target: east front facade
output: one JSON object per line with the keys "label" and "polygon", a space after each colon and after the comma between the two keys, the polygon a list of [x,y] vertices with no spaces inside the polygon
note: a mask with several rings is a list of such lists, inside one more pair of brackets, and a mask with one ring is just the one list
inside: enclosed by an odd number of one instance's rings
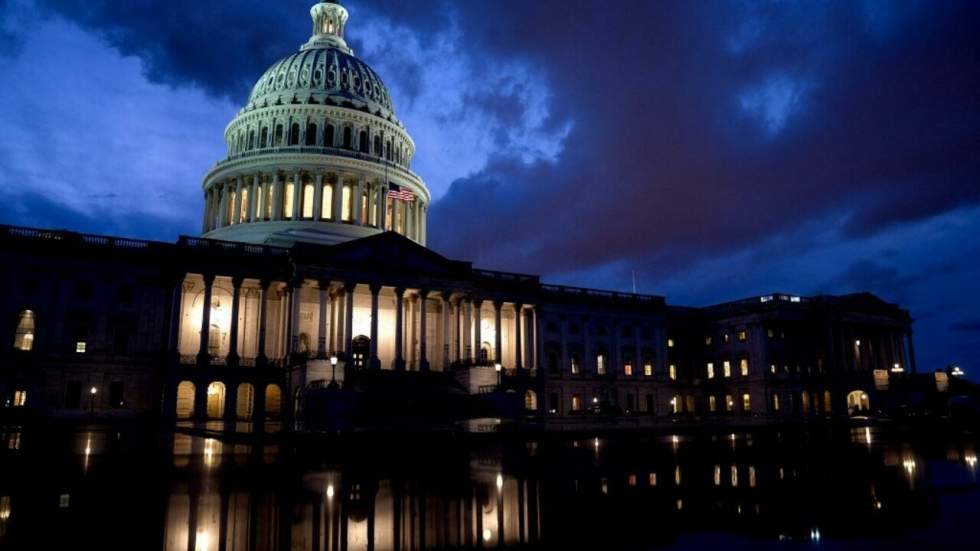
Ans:
{"label": "east front facade", "polygon": [[297,51],[275,63],[258,79],[247,101],[225,130],[226,156],[207,172],[202,183],[202,237],[185,236],[171,243],[7,226],[0,227],[0,313],[8,344],[0,347],[0,391],[4,415],[78,418],[147,415],[167,420],[271,421],[309,430],[473,422],[479,430],[507,420],[558,428],[601,423],[624,427],[649,426],[680,419],[755,422],[780,418],[852,416],[876,412],[893,381],[915,373],[909,312],[868,294],[809,297],[776,294],[705,308],[674,307],[660,297],[549,285],[530,275],[482,270],[426,249],[430,191],[410,166],[417,150],[380,76],[354,54],[343,36],[351,14],[337,1],[320,1],[311,7],[312,35]]}

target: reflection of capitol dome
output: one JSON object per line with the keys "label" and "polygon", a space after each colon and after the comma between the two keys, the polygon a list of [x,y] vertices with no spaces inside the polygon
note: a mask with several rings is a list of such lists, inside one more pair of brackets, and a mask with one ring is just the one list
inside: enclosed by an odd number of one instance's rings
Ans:
{"label": "reflection of capitol dome", "polygon": [[338,2],[321,2],[310,8],[315,28],[311,39],[297,52],[273,64],[256,84],[246,105],[225,130],[228,156],[207,174],[204,181],[205,204],[204,231],[206,237],[255,243],[286,244],[305,241],[332,244],[392,229],[424,245],[426,233],[426,214],[430,196],[422,180],[409,169],[415,150],[414,143],[396,117],[388,91],[378,75],[367,64],[355,57],[342,36],[349,14]]}

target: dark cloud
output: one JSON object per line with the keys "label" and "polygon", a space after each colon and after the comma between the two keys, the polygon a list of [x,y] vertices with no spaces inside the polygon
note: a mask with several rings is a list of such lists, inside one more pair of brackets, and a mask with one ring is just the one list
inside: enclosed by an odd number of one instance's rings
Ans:
{"label": "dark cloud", "polygon": [[955,331],[980,334],[980,319],[972,319],[958,322],[951,325],[951,329]]}

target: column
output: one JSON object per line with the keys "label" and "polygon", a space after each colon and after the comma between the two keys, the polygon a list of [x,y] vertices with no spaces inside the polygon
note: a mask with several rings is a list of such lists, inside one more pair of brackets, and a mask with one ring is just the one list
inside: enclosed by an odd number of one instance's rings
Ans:
{"label": "column", "polygon": [[453,306],[454,308],[454,322],[453,327],[454,339],[452,343],[453,349],[453,356],[455,361],[460,362],[464,359],[463,353],[462,332],[462,298],[458,298]]}
{"label": "column", "polygon": [[259,322],[257,358],[256,362],[258,366],[264,366],[267,360],[266,351],[267,317],[267,300],[270,281],[266,280],[260,281],[259,306]]}
{"label": "column", "polygon": [[369,365],[371,369],[377,370],[381,368],[380,359],[378,355],[378,339],[379,317],[379,296],[382,286],[377,284],[370,285],[371,299],[370,353],[370,361]]}
{"label": "column", "polygon": [[442,302],[442,360],[443,370],[447,372],[450,370],[450,350],[452,338],[450,327],[450,323],[451,293],[445,292],[441,294]]}
{"label": "column", "polygon": [[356,224],[361,225],[362,207],[363,181],[359,180],[352,188],[353,201],[352,218]]}
{"label": "column", "polygon": [[289,352],[292,354],[299,354],[299,349],[300,333],[299,322],[301,295],[303,279],[296,279],[292,284],[290,304],[290,313],[288,333],[289,337]]}
{"label": "column", "polygon": [[283,184],[281,175],[277,172],[273,175],[273,195],[272,214],[271,219],[277,221],[283,219],[282,215],[283,193]]}
{"label": "column", "polygon": [[233,287],[233,294],[231,318],[230,330],[229,349],[226,361],[229,366],[233,367],[237,367],[239,362],[238,345],[239,322],[241,295],[241,288],[243,281],[243,277],[237,276],[232,279]]}
{"label": "column", "polygon": [[301,209],[302,185],[301,172],[295,171],[293,177],[294,186],[293,191],[293,210],[290,214],[290,219],[295,220],[301,219],[302,210]]}
{"label": "column", "polygon": [[314,190],[313,220],[318,221],[322,220],[322,194],[325,176],[324,174],[319,174],[314,181]]}
{"label": "column", "polygon": [[376,219],[378,228],[383,230],[385,228],[386,220],[386,205],[388,188],[389,182],[382,182],[378,187],[376,195],[376,203],[377,215]]}
{"label": "column", "polygon": [[352,330],[354,303],[354,292],[356,287],[356,283],[345,283],[344,287],[345,291],[345,309],[344,332],[344,343],[345,357],[349,362],[352,357],[352,351],[353,341]]}
{"label": "column", "polygon": [[494,356],[493,361],[497,363],[503,363],[502,344],[502,311],[503,303],[498,300],[493,302],[494,310],[495,335],[494,348]]}
{"label": "column", "polygon": [[253,174],[249,188],[249,197],[247,219],[248,222],[254,222],[256,219],[256,208],[257,200],[256,195],[258,192],[259,187],[258,182],[259,176]]}
{"label": "column", "polygon": [[211,190],[204,191],[204,211],[202,223],[202,233],[206,233],[209,231],[211,206]]}
{"label": "column", "polygon": [[462,312],[461,321],[463,360],[469,364],[472,364],[474,358],[472,340],[473,342],[472,324],[473,306],[471,300],[467,299],[461,302]]}
{"label": "column", "polygon": [[202,324],[200,334],[200,344],[198,356],[198,363],[206,365],[210,364],[210,356],[208,348],[209,342],[210,320],[213,285],[215,278],[214,274],[204,274],[204,281],[205,287],[204,298],[202,305]]}
{"label": "column", "polygon": [[236,188],[235,203],[233,206],[232,216],[235,224],[240,224],[242,221],[241,216],[242,194],[242,190],[244,186],[242,176],[238,176],[236,179]]}
{"label": "column", "polygon": [[541,341],[539,337],[540,333],[539,323],[540,322],[536,307],[531,307],[532,327],[532,333],[531,338],[533,341],[532,354],[529,360],[529,368],[538,368],[540,358],[543,353],[541,349]]}
{"label": "column", "polygon": [[474,312],[475,314],[473,336],[474,334],[473,358],[477,360],[481,359],[482,341],[482,299],[475,299],[473,302]]}
{"label": "column", "polygon": [[396,313],[395,336],[395,352],[394,369],[402,372],[405,368],[405,364],[403,354],[403,334],[404,330],[403,315],[403,303],[405,290],[398,287],[395,291],[395,307]]}
{"label": "column", "polygon": [[421,236],[420,243],[425,245],[427,238],[427,208],[423,205],[420,209],[420,218]]}
{"label": "column", "polygon": [[519,370],[523,368],[523,362],[522,337],[523,325],[522,321],[523,311],[523,305],[520,303],[514,303],[515,319],[514,368]]}
{"label": "column", "polygon": [[330,281],[321,281],[318,283],[319,291],[319,306],[318,329],[317,354],[317,359],[327,359],[327,336],[326,332],[327,328],[327,313]]}
{"label": "column", "polygon": [[223,227],[228,225],[229,221],[228,216],[228,205],[229,195],[228,184],[223,183],[220,188],[220,210],[218,218],[219,220],[219,226]]}
{"label": "column", "polygon": [[334,222],[340,222],[342,219],[342,203],[344,182],[342,177],[338,175],[333,190],[333,198],[332,218]]}
{"label": "column", "polygon": [[420,371],[429,371],[430,365],[427,356],[427,308],[428,290],[422,290],[419,295],[420,307],[419,315],[420,317],[419,328],[419,353],[420,357],[419,364]]}

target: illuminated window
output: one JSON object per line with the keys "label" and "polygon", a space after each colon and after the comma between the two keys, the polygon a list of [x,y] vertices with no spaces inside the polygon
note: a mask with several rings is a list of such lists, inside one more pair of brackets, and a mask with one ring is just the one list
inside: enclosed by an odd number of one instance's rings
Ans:
{"label": "illuminated window", "polygon": [[633,374],[633,369],[632,362],[628,360],[624,365],[624,375],[627,376],[632,376]]}
{"label": "illuminated window", "polygon": [[668,369],[669,373],[669,377],[672,381],[677,379],[677,372],[676,365],[672,364],[670,364]]}
{"label": "illuminated window", "polygon": [[345,222],[351,221],[352,215],[352,189],[350,184],[344,184],[342,190],[342,197],[341,220]]}
{"label": "illuminated window", "polygon": [[582,410],[582,399],[581,394],[572,394],[571,403],[571,410],[577,412]]}
{"label": "illuminated window", "polygon": [[737,337],[740,342],[744,342],[747,341],[747,331],[745,330],[741,330],[737,332]]}
{"label": "illuminated window", "polygon": [[754,466],[748,466],[749,484],[750,487],[756,487],[756,471]]}
{"label": "illuminated window", "polygon": [[679,486],[682,482],[681,469],[680,465],[676,465],[675,468],[674,476],[675,484]]}
{"label": "illuminated window", "polygon": [[27,398],[27,391],[23,390],[15,390],[13,398],[13,407],[22,407],[26,406]]}
{"label": "illuminated window", "polygon": [[649,485],[654,487],[657,486],[657,475],[655,472],[651,472],[648,476],[648,481]]}
{"label": "illuminated window", "polygon": [[709,379],[713,379],[715,375],[713,363],[708,363],[707,366],[707,378]]}
{"label": "illuminated window", "polygon": [[773,374],[777,373],[777,367],[775,364],[771,364],[770,369]]}
{"label": "illuminated window", "polygon": [[597,374],[602,375],[606,373],[605,358],[603,354],[599,354],[596,358],[596,362]]}
{"label": "illuminated window", "polygon": [[249,213],[249,187],[243,187],[241,194],[241,202],[239,210],[239,216],[241,221],[245,223],[248,219]]}
{"label": "illuminated window", "polygon": [[738,469],[736,465],[732,465],[730,468],[730,478],[732,487],[737,487],[739,483],[738,476]]}
{"label": "illuminated window", "polygon": [[743,358],[739,360],[740,372],[742,376],[749,376],[749,366],[747,358]]}
{"label": "illuminated window", "polygon": [[649,377],[653,375],[653,367],[651,363],[648,362],[644,364],[644,369],[643,367],[644,375],[645,377]]}
{"label": "illuminated window", "polygon": [[742,406],[743,412],[751,412],[751,401],[749,393],[743,393],[742,398]]}
{"label": "illuminated window", "polygon": [[77,341],[76,344],[75,348],[75,352],[79,354],[83,354],[86,353],[87,349],[87,342],[85,341]]}
{"label": "illuminated window", "polygon": [[717,411],[717,409],[716,396],[712,395],[709,395],[708,400],[709,412],[713,413]]}
{"label": "illuminated window", "polygon": [[572,355],[570,358],[570,368],[572,374],[580,374],[580,365],[578,359],[576,355]]}
{"label": "illuminated window", "polygon": [[780,412],[780,403],[778,394],[774,393],[772,397],[773,399],[773,410],[778,412],[779,410]]}
{"label": "illuminated window", "polygon": [[675,345],[675,343],[673,339],[672,338],[668,338],[667,340],[667,344],[668,348],[673,348]]}
{"label": "illuminated window", "polygon": [[832,396],[830,390],[824,390],[824,408],[826,413],[828,414],[832,413]]}
{"label": "illuminated window", "polygon": [[282,202],[283,209],[281,214],[283,218],[292,218],[294,211],[294,203],[293,199],[294,191],[294,184],[292,181],[288,181],[284,186]]}
{"label": "illuminated window", "polygon": [[674,414],[679,414],[681,411],[681,400],[680,396],[674,395],[670,401],[671,411]]}
{"label": "illuminated window", "polygon": [[774,330],[770,328],[771,329],[767,329],[767,336],[770,338],[774,338]]}
{"label": "illuminated window", "polygon": [[714,468],[714,478],[713,476],[715,486],[720,486],[721,484],[721,466],[719,465],[715,465]]}
{"label": "illuminated window", "polygon": [[35,315],[33,311],[29,310],[22,310],[19,315],[19,319],[15,334],[14,349],[22,351],[31,351],[33,347],[35,330]]}
{"label": "illuminated window", "polygon": [[312,219],[314,214],[314,200],[315,186],[311,183],[307,183],[303,185],[302,208],[302,218],[307,219]]}
{"label": "illuminated window", "polygon": [[727,378],[731,377],[731,365],[730,361],[724,361],[723,364],[723,374],[725,378]]}
{"label": "illuminated window", "polygon": [[637,484],[637,477],[635,473],[630,473],[628,476],[628,485],[634,488]]}
{"label": "illuminated window", "polygon": [[712,345],[713,340],[711,336],[706,336],[705,339],[705,345],[708,346]]}
{"label": "illuminated window", "polygon": [[333,184],[325,183],[322,188],[321,193],[321,219],[332,219],[333,215],[332,213],[333,207]]}
{"label": "illuminated window", "polygon": [[734,409],[734,399],[732,395],[726,395],[725,398],[725,407],[727,412],[732,412]]}

